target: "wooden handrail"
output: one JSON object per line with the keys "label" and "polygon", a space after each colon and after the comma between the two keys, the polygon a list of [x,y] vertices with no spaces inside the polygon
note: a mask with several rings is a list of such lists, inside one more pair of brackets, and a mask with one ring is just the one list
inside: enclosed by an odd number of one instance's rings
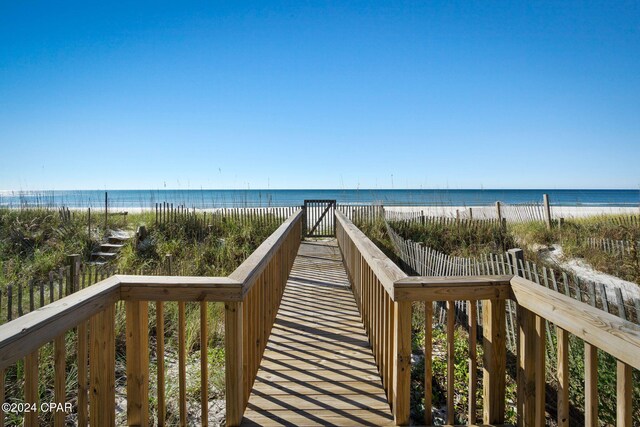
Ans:
{"label": "wooden handrail", "polygon": [[553,291],[521,277],[516,276],[511,279],[511,288],[515,299],[519,305],[574,335],[588,343],[602,349],[617,359],[640,370],[640,326],[557,292]]}
{"label": "wooden handrail", "polygon": [[116,277],[111,277],[90,287],[63,298],[0,326],[0,371],[36,350],[46,343],[52,341],[61,334],[85,321],[97,313],[112,305],[120,299],[119,287],[120,285]]}
{"label": "wooden handrail", "polygon": [[394,282],[394,295],[396,301],[450,301],[496,299],[505,299],[509,298],[511,288],[510,281],[512,276],[505,276],[498,275],[494,276],[442,277],[408,277]]}
{"label": "wooden handrail", "polygon": [[386,291],[393,300],[394,296],[394,282],[409,277],[391,260],[358,228],[341,212],[337,210],[335,212],[337,222],[341,225],[341,230],[345,232],[359,251],[362,256],[378,278]]}
{"label": "wooden handrail", "polygon": [[242,283],[227,277],[165,276],[150,276],[116,275],[120,283],[120,299],[125,300],[152,301],[182,301],[186,302],[207,301],[216,301],[220,302],[231,301],[242,301]]}
{"label": "wooden handrail", "polygon": [[293,228],[302,226],[300,222],[303,213],[300,208],[292,215],[253,252],[246,260],[229,275],[229,278],[243,284],[242,285],[243,296],[249,291],[255,282],[256,278],[260,275],[286,237]]}

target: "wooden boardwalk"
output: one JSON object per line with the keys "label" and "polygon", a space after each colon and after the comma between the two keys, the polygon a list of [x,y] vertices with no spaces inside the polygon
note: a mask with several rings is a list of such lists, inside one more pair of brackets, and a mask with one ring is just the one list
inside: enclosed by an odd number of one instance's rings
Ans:
{"label": "wooden boardwalk", "polygon": [[302,243],[286,286],[283,298],[241,425],[389,425],[394,423],[373,357],[335,240]]}

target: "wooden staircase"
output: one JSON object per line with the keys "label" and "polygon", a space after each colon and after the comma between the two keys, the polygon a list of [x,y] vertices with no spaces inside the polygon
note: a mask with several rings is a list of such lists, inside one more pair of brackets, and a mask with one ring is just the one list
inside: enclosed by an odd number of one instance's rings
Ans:
{"label": "wooden staircase", "polygon": [[116,258],[122,248],[131,237],[127,234],[122,232],[115,232],[106,237],[106,242],[100,244],[100,247],[98,251],[92,252],[91,257],[91,263],[99,265],[104,264]]}

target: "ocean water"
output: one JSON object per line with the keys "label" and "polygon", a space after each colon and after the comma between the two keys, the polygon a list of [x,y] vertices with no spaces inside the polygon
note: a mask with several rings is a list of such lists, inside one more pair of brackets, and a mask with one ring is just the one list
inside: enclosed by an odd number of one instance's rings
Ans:
{"label": "ocean water", "polygon": [[[382,204],[388,206],[396,205],[435,206],[478,206],[489,205],[499,201],[509,204],[530,203],[541,203],[543,193],[549,194],[551,204],[555,206],[587,206],[632,207],[640,206],[640,190],[550,190],[546,189],[528,190],[511,189],[503,190],[488,189],[462,190],[408,189],[329,189],[325,190],[107,190],[109,208],[152,208],[157,203],[167,202],[176,205],[182,204],[190,208],[290,206],[301,205],[305,199],[334,199],[343,204]],[[66,206],[72,208],[95,207],[105,207],[105,190],[66,190],[64,191],[0,191],[0,206],[7,207],[35,206],[48,207]]]}

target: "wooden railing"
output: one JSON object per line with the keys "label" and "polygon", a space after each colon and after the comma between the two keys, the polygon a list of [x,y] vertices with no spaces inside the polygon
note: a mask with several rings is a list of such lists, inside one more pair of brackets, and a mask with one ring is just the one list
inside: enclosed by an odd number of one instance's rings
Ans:
{"label": "wooden railing", "polygon": [[476,391],[478,381],[476,360],[478,339],[477,302],[481,301],[482,346],[484,351],[482,381],[482,422],[486,424],[501,424],[505,423],[506,353],[505,303],[508,299],[517,303],[518,343],[516,358],[517,414],[518,425],[545,426],[545,391],[548,372],[545,365],[545,328],[556,328],[558,340],[556,381],[558,385],[557,424],[566,427],[569,423],[569,367],[568,338],[571,333],[585,342],[585,425],[598,426],[597,348],[617,358],[617,426],[632,426],[632,368],[640,369],[640,327],[629,322],[514,275],[463,277],[408,277],[342,213],[336,211],[337,239],[396,424],[405,425],[409,423],[410,407],[412,303],[423,302],[425,312],[425,385],[425,424],[432,424],[432,308],[435,301],[446,304],[447,361],[446,384],[447,405],[446,424],[454,424],[454,334],[456,301],[466,301],[469,338],[469,381],[467,387],[469,424],[476,424],[478,417]]}
{"label": "wooden railing", "polygon": [[[4,370],[24,358],[24,395],[26,403],[38,406],[38,350],[49,342],[54,341],[55,382],[53,386],[55,402],[65,404],[65,333],[77,333],[77,366],[78,378],[77,419],[79,425],[115,425],[116,410],[115,405],[115,329],[116,302],[125,301],[126,318],[127,424],[132,425],[149,425],[149,333],[148,308],[150,300],[155,302],[157,319],[156,346],[158,357],[157,375],[158,425],[164,425],[166,408],[164,356],[163,301],[178,301],[178,372],[180,425],[187,425],[185,322],[185,302],[200,302],[202,424],[206,425],[208,417],[207,374],[207,301],[225,302],[226,421],[229,426],[240,423],[281,298],[284,288],[301,240],[301,210],[290,217],[266,240],[228,277],[132,276],[116,275],[10,322],[0,327],[0,401],[4,402]],[[25,412],[25,425],[38,426],[38,411]],[[64,425],[66,413],[58,410],[55,414],[55,425]],[[4,425],[4,413],[0,412],[0,425]]]}

